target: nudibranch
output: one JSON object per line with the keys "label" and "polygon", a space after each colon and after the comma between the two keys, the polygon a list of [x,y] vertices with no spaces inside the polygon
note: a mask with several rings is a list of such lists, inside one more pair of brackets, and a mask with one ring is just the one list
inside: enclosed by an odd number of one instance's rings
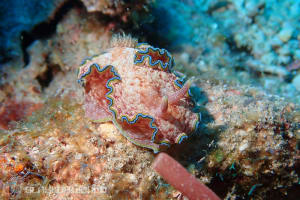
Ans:
{"label": "nudibranch", "polygon": [[112,47],[101,54],[84,60],[78,71],[78,82],[84,87],[85,93],[85,99],[84,108],[86,117],[96,122],[112,121],[124,136],[133,143],[140,146],[152,149],[156,153],[165,147],[175,143],[180,143],[187,138],[187,134],[194,132],[198,127],[200,119],[200,114],[192,112],[193,103],[190,97],[190,89],[191,81],[184,82],[183,78],[172,72],[173,59],[170,53],[164,49],[155,48],[147,44],[142,43],[131,47]]}

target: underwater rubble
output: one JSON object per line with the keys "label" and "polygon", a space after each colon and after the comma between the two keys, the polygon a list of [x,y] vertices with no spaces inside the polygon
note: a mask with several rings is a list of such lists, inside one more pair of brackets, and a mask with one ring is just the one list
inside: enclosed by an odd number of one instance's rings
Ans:
{"label": "underwater rubble", "polygon": [[[298,1],[270,1],[266,2],[258,0],[218,1],[214,0],[198,1],[194,0],[141,1],[138,5],[131,1],[96,1],[82,0],[66,10],[55,26],[55,31],[46,37],[34,39],[26,48],[28,62],[19,59],[1,64],[0,99],[0,198],[7,199],[176,199],[184,198],[181,193],[163,179],[152,167],[152,163],[157,155],[150,150],[133,144],[123,136],[114,124],[110,122],[100,123],[87,120],[84,109],[84,90],[77,82],[77,71],[82,60],[105,51],[109,46],[114,33],[122,32],[118,37],[122,38],[123,31],[155,46],[168,49],[173,55],[175,62],[175,69],[194,80],[191,90],[196,106],[193,111],[201,113],[201,120],[199,130],[181,144],[173,144],[166,152],[180,163],[193,175],[223,199],[296,199],[300,194],[300,159],[299,152],[300,138],[299,69],[299,48]],[[29,31],[41,21],[30,23]],[[62,4],[56,4],[58,11]],[[50,20],[48,15],[42,21]],[[17,45],[16,49],[23,49]],[[185,23],[184,29],[180,28]]]}
{"label": "underwater rubble", "polygon": [[[177,62],[181,60],[188,63],[182,67],[186,68],[193,64],[191,68],[196,72],[198,76],[204,77],[211,76],[221,80],[234,82],[236,84],[249,84],[261,87],[273,94],[283,96],[294,103],[299,102],[299,52],[300,48],[299,41],[299,1],[288,0],[279,2],[275,0],[266,1],[260,0],[229,0],[223,1],[213,0],[195,1],[191,0],[177,1],[167,0],[163,2],[158,1],[152,12],[154,19],[147,23],[142,24],[141,27],[145,32],[149,32],[149,37],[146,37],[147,41],[158,46],[167,48],[181,54],[181,59],[176,59]],[[162,38],[158,41],[156,38]]]}

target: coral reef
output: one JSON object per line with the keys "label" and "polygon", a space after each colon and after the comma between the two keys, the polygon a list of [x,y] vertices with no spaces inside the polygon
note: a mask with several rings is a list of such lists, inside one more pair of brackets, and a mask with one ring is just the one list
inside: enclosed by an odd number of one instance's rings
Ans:
{"label": "coral reef", "polygon": [[[129,142],[126,141],[112,124],[104,124],[96,126],[84,120],[83,111],[80,105],[73,101],[68,97],[56,97],[47,101],[42,109],[35,113],[27,120],[17,125],[17,129],[5,133],[5,139],[1,138],[1,172],[0,177],[3,184],[2,196],[13,198],[33,198],[37,196],[40,198],[45,198],[60,199],[65,197],[82,198],[96,198],[108,199],[112,198],[117,199],[129,195],[133,200],[140,195],[148,196],[153,189],[151,183],[156,176],[149,166],[153,157],[150,152],[142,149],[138,149]],[[69,192],[49,191],[52,188],[62,188],[68,186],[73,188]],[[75,188],[88,187],[91,194],[77,192],[73,190]],[[133,192],[127,193],[128,188]]]}
{"label": "coral reef", "polygon": [[[9,199],[176,199],[184,198],[182,193],[165,182],[166,181],[150,167],[156,155],[149,149],[135,145],[125,138],[116,126],[110,122],[95,122],[86,118],[84,109],[86,101],[84,97],[85,91],[77,82],[76,70],[83,59],[102,53],[86,63],[112,53],[118,48],[131,52],[120,63],[127,60],[138,69],[143,69],[147,65],[154,73],[171,75],[174,80],[166,83],[169,88],[159,94],[159,101],[154,102],[154,115],[161,115],[173,107],[172,102],[178,101],[188,105],[185,109],[190,113],[190,101],[185,93],[188,88],[195,104],[192,112],[201,113],[201,120],[198,131],[180,144],[174,144],[165,152],[175,159],[200,181],[210,188],[222,199],[284,199],[293,200],[300,196],[299,191],[300,158],[299,154],[300,136],[299,126],[300,122],[299,91],[298,42],[299,23],[297,23],[298,1],[272,1],[264,2],[257,0],[220,1],[212,0],[199,1],[189,0],[156,1],[151,7],[145,7],[139,10],[153,20],[147,23],[140,23],[141,18],[136,16],[135,6],[127,14],[125,1],[116,1],[116,6],[107,1],[113,13],[102,14],[103,9],[95,12],[88,12],[84,5],[72,6],[64,11],[61,17],[54,16],[54,30],[49,34],[22,47],[28,54],[28,61],[1,64],[0,99],[0,198]],[[137,40],[122,34],[111,39],[112,30],[121,32],[128,29],[120,29],[122,23],[126,23],[131,33],[139,37],[139,41],[144,41],[172,52],[176,65],[170,61],[167,51],[162,51],[145,44],[137,47]],[[174,86],[175,76],[168,72],[170,66],[187,76],[175,73],[186,81],[177,81],[178,87]],[[112,64],[117,70],[117,63],[100,61],[99,65],[101,70],[107,64]],[[130,83],[131,78],[124,77],[119,69],[119,76]],[[30,31],[34,25],[30,25],[25,31]],[[140,87],[142,81],[132,84]],[[161,83],[157,88],[167,88]],[[193,77],[193,84],[187,80]],[[126,1],[130,4],[136,1]],[[146,72],[139,77],[145,77]]]}
{"label": "coral reef", "polygon": [[279,2],[271,0],[267,2],[258,0],[218,1],[213,0],[201,1],[192,0],[178,1],[167,0],[163,2],[157,2],[153,9],[154,20],[141,25],[146,34],[147,40],[156,45],[163,47],[167,47],[171,50],[176,50],[179,54],[173,54],[178,64],[183,66],[182,71],[186,72],[190,69],[193,74],[204,78],[208,76],[214,79],[222,80],[232,82],[236,84],[249,84],[264,88],[271,93],[282,96],[293,102],[299,102],[299,81],[290,81],[297,78],[300,70],[289,71],[290,67],[299,60],[298,55],[300,49],[298,36],[300,27],[298,21],[299,5],[299,1],[285,1]]}
{"label": "coral reef", "polygon": [[142,10],[144,10],[146,5],[150,3],[150,0],[146,0],[138,1],[137,0],[131,1],[117,0],[119,1],[111,0],[81,0],[85,6],[88,12],[100,12],[106,15],[113,16],[121,16],[121,20],[125,22],[126,22],[132,13],[132,12]]}
{"label": "coral reef", "polygon": [[[222,197],[229,198],[235,196],[241,198],[265,199],[266,197],[280,199],[287,195],[290,188],[297,187],[299,179],[299,112],[299,106],[286,102],[281,98],[277,96],[268,95],[256,88],[246,87],[232,87],[219,85],[215,85],[210,82],[199,83],[209,99],[205,104],[206,111],[201,113],[204,125],[201,130],[201,133],[211,137],[211,142],[202,149],[211,149],[203,155],[200,160],[195,159],[194,164],[189,166],[194,168],[194,172],[199,175],[201,180],[205,180],[210,182],[209,186],[217,189],[214,191]],[[198,139],[196,138],[188,145],[196,147],[188,147],[195,151],[203,141],[205,137],[200,135]],[[254,191],[250,189],[254,186],[257,186]],[[294,199],[291,195],[285,198]],[[197,169],[197,166],[206,165]],[[207,120],[213,117],[213,121]],[[208,172],[212,176],[206,176]],[[228,188],[222,191],[222,188]]]}
{"label": "coral reef", "polygon": [[[136,146],[126,139],[112,123],[93,123],[85,118],[81,103],[76,103],[81,95],[71,97],[69,93],[62,93],[44,103],[43,108],[33,113],[29,118],[18,123],[13,130],[2,132],[0,141],[1,147],[1,166],[2,196],[13,198],[64,198],[62,197],[117,199],[123,198],[136,199],[145,199],[149,198],[162,199],[168,198],[175,199],[180,193],[164,183],[154,172],[150,167],[154,157],[152,151]],[[171,147],[169,153],[186,166],[188,170],[203,182],[207,184],[222,198],[235,196],[243,198],[250,196],[254,198],[263,198],[272,193],[283,197],[290,188],[299,181],[299,161],[297,147],[299,140],[299,108],[294,105],[286,103],[274,96],[269,96],[254,88],[245,87],[240,90],[236,88],[214,85],[209,82],[200,82],[199,85],[209,97],[209,101],[205,105],[206,112],[201,108],[203,116],[201,134],[196,135],[182,144]],[[67,187],[72,188],[66,193],[52,190]],[[84,192],[81,193],[74,191],[84,187],[91,193]],[[209,121],[208,113],[212,114],[215,121]]]}

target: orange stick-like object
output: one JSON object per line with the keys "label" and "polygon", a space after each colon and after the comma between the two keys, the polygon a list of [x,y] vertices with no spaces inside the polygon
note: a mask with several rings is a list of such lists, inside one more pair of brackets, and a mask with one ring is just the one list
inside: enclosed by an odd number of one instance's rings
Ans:
{"label": "orange stick-like object", "polygon": [[215,193],[202,183],[198,180],[191,174],[181,165],[175,160],[171,157],[165,153],[160,153],[155,159],[152,165],[155,171],[161,175],[166,181],[179,191],[190,200],[221,200]]}

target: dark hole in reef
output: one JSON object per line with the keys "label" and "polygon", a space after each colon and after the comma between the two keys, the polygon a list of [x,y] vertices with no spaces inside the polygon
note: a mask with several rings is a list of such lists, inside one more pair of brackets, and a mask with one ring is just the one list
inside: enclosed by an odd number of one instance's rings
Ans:
{"label": "dark hole in reef", "polygon": [[8,76],[8,72],[5,71],[5,67],[2,67],[1,63],[0,66],[0,87],[4,82],[4,80],[6,80]]}
{"label": "dark hole in reef", "polygon": [[22,32],[21,35],[21,45],[23,53],[23,60],[25,64],[25,66],[29,64],[30,58],[29,54],[27,53],[26,49],[34,40],[33,36],[26,32]]}
{"label": "dark hole in reef", "polygon": [[30,57],[26,50],[28,46],[32,44],[35,40],[40,39],[48,38],[50,36],[56,31],[56,26],[58,23],[68,11],[74,7],[83,7],[83,4],[78,0],[69,0],[64,3],[55,13],[54,18],[53,16],[50,20],[37,25],[29,32],[22,32],[21,37],[22,38],[21,42],[21,46],[23,53],[25,66],[29,63],[30,59]]}
{"label": "dark hole in reef", "polygon": [[[7,51],[13,51],[11,49],[5,50],[7,49],[0,49],[0,64],[3,63],[9,62],[11,59],[11,57],[7,56],[6,55]],[[2,69],[2,65],[0,65],[0,69]],[[5,36],[1,36],[0,34],[0,37],[4,37]],[[1,75],[1,71],[0,73]]]}
{"label": "dark hole in reef", "polygon": [[44,89],[44,88],[48,87],[54,76],[56,74],[61,71],[61,69],[59,65],[50,64],[46,67],[48,68],[43,73],[38,75],[36,78],[41,86],[42,88],[43,91]]}
{"label": "dark hole in reef", "polygon": [[294,77],[295,76],[291,73],[290,73],[284,77],[284,79],[287,83],[291,83]]}
{"label": "dark hole in reef", "polygon": [[[298,200],[300,195],[300,185],[298,184],[294,184],[291,186],[283,186],[283,187],[278,189],[272,190],[266,192],[266,197],[267,195],[268,199],[277,200],[283,200],[281,199],[288,200]],[[286,191],[285,193],[282,191]]]}
{"label": "dark hole in reef", "polygon": [[213,13],[214,12],[219,10],[220,9],[224,8],[225,7],[229,7],[227,6],[231,5],[231,3],[227,1],[220,1],[214,4],[208,8],[207,13],[208,15],[212,15]]}
{"label": "dark hole in reef", "polygon": [[[226,195],[228,193],[228,189],[232,187],[233,186],[233,182],[227,180],[227,177],[223,177],[225,176],[221,173],[216,173],[216,176],[212,178],[211,182],[208,185],[209,188],[213,189],[213,190],[217,195],[223,199]],[[226,179],[224,182],[224,178]]]}
{"label": "dark hole in reef", "polygon": [[251,55],[251,49],[250,49],[246,46],[238,46],[235,41],[233,37],[232,36],[230,37],[226,37],[226,42],[230,48],[230,50],[234,53],[243,53],[243,52],[247,55]]}
{"label": "dark hole in reef", "polygon": [[174,50],[177,43],[181,42],[184,38],[183,36],[174,32],[174,26],[175,22],[179,26],[183,25],[176,20],[169,10],[166,7],[160,6],[158,7],[151,7],[150,10],[152,11],[145,16],[141,16],[137,17],[138,25],[135,27],[128,27],[133,35],[137,35],[141,40],[146,42],[156,47],[164,48],[168,50]]}

